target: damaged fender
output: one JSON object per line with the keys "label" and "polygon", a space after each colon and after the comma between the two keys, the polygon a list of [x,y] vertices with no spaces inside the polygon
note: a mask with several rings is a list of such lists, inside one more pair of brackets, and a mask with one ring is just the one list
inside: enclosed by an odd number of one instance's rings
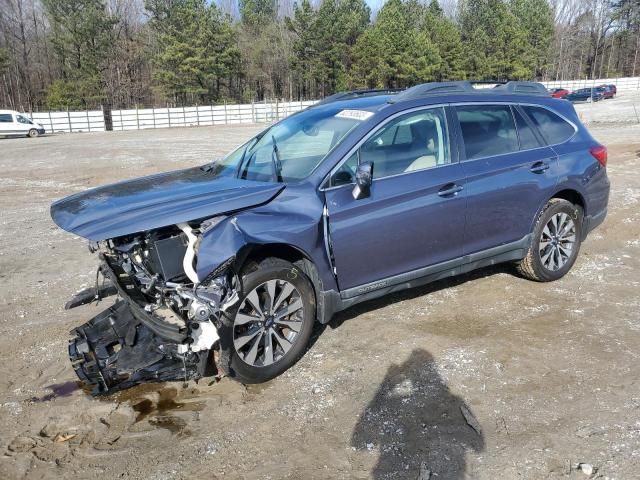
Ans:
{"label": "damaged fender", "polygon": [[[284,245],[292,247],[313,263],[318,271],[321,291],[337,290],[337,285],[325,239],[323,224],[324,203],[322,198],[314,197],[312,202],[307,201],[302,205],[295,187],[288,187],[280,195],[277,203],[273,203],[225,217],[217,221],[214,226],[204,229],[199,240],[197,259],[197,275],[203,281],[219,273],[220,267],[233,260],[236,265],[241,265],[253,247],[273,245]],[[324,317],[319,310],[318,317],[322,322]]]}

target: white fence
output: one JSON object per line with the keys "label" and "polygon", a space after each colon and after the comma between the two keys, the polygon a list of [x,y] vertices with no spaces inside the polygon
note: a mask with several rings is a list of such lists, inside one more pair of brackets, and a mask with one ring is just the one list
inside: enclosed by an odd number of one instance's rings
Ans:
{"label": "white fence", "polygon": [[570,80],[568,81],[555,81],[541,82],[548,88],[554,88],[563,87],[571,90],[575,90],[581,88],[590,88],[605,84],[609,85],[610,84],[616,85],[618,92],[623,91],[633,91],[640,90],[640,77],[627,77],[623,78],[595,79]]}
{"label": "white fence", "polygon": [[[243,104],[235,105],[215,105],[169,108],[155,108],[116,110],[111,111],[113,131],[178,127],[273,122],[313,105],[316,101],[299,101],[297,102],[284,102]],[[47,132],[93,132],[106,130],[103,110],[87,111],[39,112],[32,112],[33,120],[43,125]]]}
{"label": "white fence", "polygon": [[[194,126],[273,122],[314,104],[316,101],[299,101],[297,102],[283,102],[242,104],[236,105],[207,105],[190,107],[111,110],[113,131]],[[99,110],[89,111],[40,112],[33,112],[32,118],[43,125],[47,132],[82,132],[105,131],[104,111]],[[615,84],[619,92],[640,90],[640,77],[627,77],[627,78],[557,81],[542,82],[547,88],[564,87],[572,90],[597,86],[603,84]]]}

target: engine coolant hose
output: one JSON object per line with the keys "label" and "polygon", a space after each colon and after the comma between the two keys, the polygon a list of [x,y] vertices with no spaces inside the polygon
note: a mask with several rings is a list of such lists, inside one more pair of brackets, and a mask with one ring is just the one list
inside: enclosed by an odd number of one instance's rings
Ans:
{"label": "engine coolant hose", "polygon": [[187,276],[195,285],[199,283],[198,275],[193,266],[193,262],[195,258],[195,245],[197,238],[193,232],[191,227],[186,223],[181,223],[176,225],[184,232],[188,239],[188,245],[183,261],[183,268]]}

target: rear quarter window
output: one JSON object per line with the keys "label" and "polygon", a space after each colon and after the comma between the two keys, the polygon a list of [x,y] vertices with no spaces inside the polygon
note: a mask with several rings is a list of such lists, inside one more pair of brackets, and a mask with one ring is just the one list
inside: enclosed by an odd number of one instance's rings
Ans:
{"label": "rear quarter window", "polygon": [[528,106],[522,106],[523,109],[536,126],[543,137],[548,144],[553,145],[562,143],[568,140],[575,134],[575,127],[555,113],[542,107]]}

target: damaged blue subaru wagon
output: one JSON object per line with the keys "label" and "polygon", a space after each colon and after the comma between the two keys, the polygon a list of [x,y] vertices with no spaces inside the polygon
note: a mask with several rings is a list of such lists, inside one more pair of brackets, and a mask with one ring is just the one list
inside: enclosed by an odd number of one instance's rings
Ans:
{"label": "damaged blue subaru wagon", "polygon": [[315,322],[327,323],[335,313],[365,300],[500,262],[515,262],[521,275],[535,281],[553,281],[565,275],[573,266],[584,238],[606,217],[609,189],[606,167],[607,152],[581,124],[571,103],[550,97],[542,84],[512,81],[493,88],[477,89],[469,82],[425,83],[401,92],[361,91],[339,93],[264,130],[221,160],[197,167],[122,182],[73,195],[52,204],[51,215],[57,226],[90,240],[89,249],[100,257],[96,286],[80,292],[66,304],[68,309],[116,294],[117,300],[105,311],[73,330],[68,352],[78,377],[93,386],[95,395],[104,394],[144,382],[191,379],[223,373],[245,383],[265,382],[284,372],[304,354]]}

